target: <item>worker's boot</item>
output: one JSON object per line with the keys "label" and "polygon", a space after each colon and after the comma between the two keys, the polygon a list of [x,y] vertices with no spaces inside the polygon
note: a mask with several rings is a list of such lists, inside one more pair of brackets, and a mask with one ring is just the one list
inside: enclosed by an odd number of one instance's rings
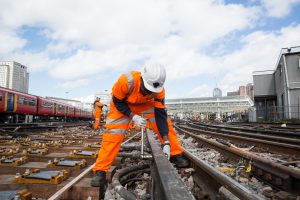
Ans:
{"label": "worker's boot", "polygon": [[95,187],[99,187],[99,200],[103,200],[105,198],[105,194],[107,187],[106,173],[102,171],[97,171],[93,177],[91,181],[91,186]]}
{"label": "worker's boot", "polygon": [[177,154],[179,155],[175,155],[170,158],[170,161],[175,164],[176,167],[179,168],[184,168],[189,166],[189,162],[187,158],[182,154]]}
{"label": "worker's boot", "polygon": [[106,173],[102,171],[96,171],[96,172],[91,181],[91,186],[96,187],[106,186],[107,184],[106,177]]}

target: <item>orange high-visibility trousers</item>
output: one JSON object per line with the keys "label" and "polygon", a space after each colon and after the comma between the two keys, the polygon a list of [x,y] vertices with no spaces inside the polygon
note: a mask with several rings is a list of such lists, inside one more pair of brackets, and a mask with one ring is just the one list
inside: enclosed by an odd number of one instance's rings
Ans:
{"label": "orange high-visibility trousers", "polygon": [[[128,128],[130,120],[130,118],[117,111],[113,104],[111,102],[111,110],[107,117],[106,124],[106,129],[103,134],[101,147],[99,151],[98,157],[93,171],[104,171],[104,172],[108,171],[117,155],[121,146],[121,144],[124,138]],[[179,142],[177,137],[176,132],[173,127],[170,119],[167,120],[169,131],[168,136],[170,143],[170,150],[171,156],[182,154],[183,150]],[[137,110],[136,107],[129,107],[135,113],[141,115],[144,113],[145,118],[149,119],[151,127],[156,134],[157,134],[159,139],[162,144],[163,140],[160,135],[155,121],[154,114],[154,108],[150,109],[151,111],[147,113],[147,109],[137,106]],[[146,113],[142,112],[146,110]]]}
{"label": "orange high-visibility trousers", "polygon": [[95,119],[94,123],[93,128],[95,130],[99,127],[100,123],[101,116],[101,112],[99,113],[95,113],[94,116],[94,121]]}

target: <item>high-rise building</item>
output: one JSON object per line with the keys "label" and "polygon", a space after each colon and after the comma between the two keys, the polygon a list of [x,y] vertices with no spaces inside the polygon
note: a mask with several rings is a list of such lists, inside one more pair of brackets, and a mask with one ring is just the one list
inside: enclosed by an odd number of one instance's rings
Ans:
{"label": "high-rise building", "polygon": [[14,61],[0,61],[0,86],[3,87],[14,90],[26,93],[28,93],[29,85],[29,74],[27,71],[27,67],[21,64]]}
{"label": "high-rise building", "polygon": [[222,90],[221,89],[216,87],[216,88],[213,89],[213,97],[222,97]]}

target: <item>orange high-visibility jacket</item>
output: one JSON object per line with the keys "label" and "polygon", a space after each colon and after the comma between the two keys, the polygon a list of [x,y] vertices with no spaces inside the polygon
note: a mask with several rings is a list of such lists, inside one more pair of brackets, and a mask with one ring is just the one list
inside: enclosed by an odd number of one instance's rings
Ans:
{"label": "orange high-visibility jacket", "polygon": [[118,80],[113,87],[112,91],[113,95],[114,96],[119,99],[125,99],[126,97],[126,102],[129,106],[130,107],[134,105],[135,106],[142,106],[142,104],[148,104],[148,108],[150,106],[160,108],[165,108],[163,101],[165,97],[165,92],[164,88],[160,93],[157,93],[150,95],[143,96],[141,92],[140,93],[141,76],[141,72],[136,71],[132,71],[131,74],[122,74],[120,78]]}
{"label": "orange high-visibility jacket", "polygon": [[[141,83],[141,72],[133,71],[127,74],[122,74],[118,80],[114,85],[112,89],[113,97],[118,99],[124,101],[129,108],[126,112],[121,112],[114,104],[118,102],[113,101],[111,107],[111,111],[115,110],[124,114],[131,117],[135,114],[141,115],[144,111],[149,110],[155,108],[152,112],[156,112],[155,117],[157,125],[158,125],[159,131],[162,136],[168,134],[167,115],[165,108],[164,102],[165,94],[164,88],[160,93],[153,93],[150,95],[143,95],[140,90]],[[114,119],[115,118],[114,113],[108,117]],[[156,116],[157,112],[159,116]]]}
{"label": "orange high-visibility jacket", "polygon": [[94,115],[101,115],[102,109],[104,105],[104,104],[99,101],[96,101],[94,104]]}

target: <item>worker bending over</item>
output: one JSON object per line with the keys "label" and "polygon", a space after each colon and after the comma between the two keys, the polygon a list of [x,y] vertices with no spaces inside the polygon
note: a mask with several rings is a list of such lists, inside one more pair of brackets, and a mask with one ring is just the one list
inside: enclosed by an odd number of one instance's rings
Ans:
{"label": "worker bending over", "polygon": [[92,178],[91,185],[95,187],[102,187],[107,184],[105,174],[109,169],[118,153],[120,148],[129,124],[131,120],[138,126],[143,128],[146,124],[146,119],[148,119],[151,127],[158,136],[159,140],[163,145],[163,151],[172,162],[174,162],[177,167],[186,167],[190,164],[183,155],[183,150],[179,142],[175,131],[170,120],[167,115],[165,108],[165,91],[163,86],[166,78],[166,73],[164,67],[158,64],[144,66],[142,73],[137,71],[133,71],[126,74],[122,74],[112,88],[112,92],[113,96],[110,102],[110,111],[106,119],[106,130],[103,131],[102,143],[96,163],[93,169],[95,176]]}
{"label": "worker bending over", "polygon": [[94,121],[95,119],[93,127],[94,131],[95,130],[99,127],[101,119],[102,110],[104,106],[107,106],[101,102],[100,101],[101,98],[100,97],[96,97],[95,101],[94,102]]}

